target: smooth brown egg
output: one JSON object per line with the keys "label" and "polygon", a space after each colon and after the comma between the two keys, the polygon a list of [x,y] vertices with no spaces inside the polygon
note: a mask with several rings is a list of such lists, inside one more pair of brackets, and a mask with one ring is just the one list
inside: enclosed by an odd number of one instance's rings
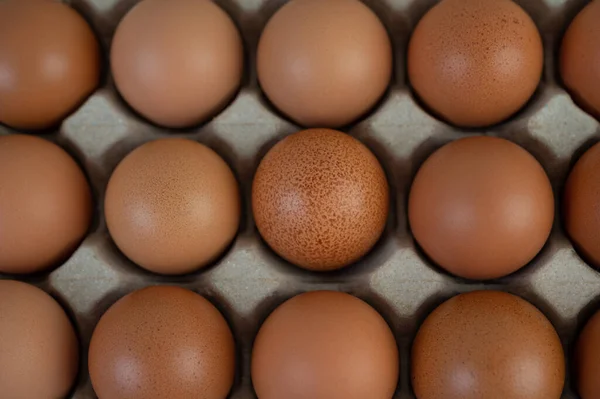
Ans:
{"label": "smooth brown egg", "polygon": [[399,376],[399,354],[393,334],[383,318],[371,307],[360,299],[344,293],[329,291],[317,291],[298,295],[278,307],[263,324],[254,343],[251,371],[254,388],[259,399],[390,399],[394,394]]}
{"label": "smooth brown egg", "polygon": [[587,323],[579,336],[575,351],[574,363],[576,387],[581,399],[595,399],[600,397],[600,312],[597,312]]}
{"label": "smooth brown egg", "polygon": [[565,361],[560,339],[552,325],[540,311],[528,302],[514,295],[497,291],[478,291],[459,295],[445,302],[431,313],[419,329],[412,348],[412,383],[417,399],[561,399],[565,377]]}
{"label": "smooth brown egg", "polygon": [[445,145],[430,156],[417,172],[410,191],[408,209],[410,226],[416,240],[423,250],[434,262],[454,275],[471,279],[490,279],[502,277],[516,271],[531,261],[544,245],[552,228],[554,216],[554,198],[550,181],[543,168],[534,157],[521,147],[507,140],[492,137],[479,136],[460,139]]}
{"label": "smooth brown egg", "polygon": [[120,93],[130,106],[152,122],[169,127],[180,128],[204,122],[225,107],[235,94],[241,82],[243,70],[243,45],[239,32],[230,17],[217,5],[211,1],[185,0],[144,0],[136,5],[123,19],[116,30],[111,49],[111,66],[116,85]]}
{"label": "smooth brown egg", "polygon": [[55,126],[71,113],[91,94],[98,84],[100,73],[100,56],[98,43],[89,25],[76,11],[59,1],[35,1],[7,0],[0,2],[0,122],[19,129],[43,129]]}
{"label": "smooth brown egg", "polygon": [[103,315],[95,329],[90,344],[88,364],[93,387],[99,399],[149,399],[170,398],[225,399],[232,387],[235,371],[235,343],[228,325],[219,311],[205,298],[189,290],[177,287],[155,286],[136,291],[119,300]]}
{"label": "smooth brown egg", "polygon": [[62,149],[56,145],[39,137],[22,135],[0,136],[0,209],[0,273],[26,274],[43,271],[55,266],[69,257],[83,239],[90,225],[92,214],[92,199],[89,185],[84,174],[75,161]]}
{"label": "smooth brown egg", "polygon": [[418,96],[436,114],[455,125],[469,127],[489,126],[503,121],[521,109],[535,92],[541,77],[543,66],[543,49],[541,37],[533,21],[521,7],[511,0],[443,0],[436,5],[420,20],[410,40],[408,52],[408,72],[410,83]]}
{"label": "smooth brown egg", "polygon": [[43,291],[31,285],[16,281],[0,280],[0,371],[0,397],[14,399],[61,399],[66,398],[77,376],[79,363],[79,345],[73,326],[61,306],[50,296]]}
{"label": "smooth brown egg", "polygon": [[561,75],[564,83],[577,103],[587,111],[600,118],[600,2],[592,1],[575,18],[568,29],[563,39],[560,57],[560,63]]}
{"label": "smooth brown egg", "polygon": [[358,260],[374,246],[383,232],[389,209],[389,188],[384,171],[375,156],[359,141],[344,133],[327,129],[310,129],[290,135],[275,145],[262,160],[254,178],[252,192],[252,206],[256,225],[262,237],[273,250],[291,263],[309,270],[324,271],[342,268]]}
{"label": "smooth brown egg", "polygon": [[565,227],[575,247],[585,260],[598,269],[600,265],[600,144],[596,144],[579,159],[570,173],[566,183],[564,195],[563,208]]}
{"label": "smooth brown egg", "polygon": [[238,184],[230,168],[220,156],[208,147],[190,140],[173,138],[153,141],[145,144],[133,151],[117,166],[108,183],[105,200],[105,210],[107,225],[113,240],[125,255],[142,267],[153,272],[163,274],[183,274],[195,271],[207,265],[224,252],[236,235],[239,225],[241,209]]}
{"label": "smooth brown egg", "polygon": [[279,9],[266,25],[259,42],[257,53],[257,66],[260,85],[271,102],[282,112],[301,125],[312,127],[338,127],[349,124],[369,111],[383,95],[390,81],[392,72],[392,46],[385,28],[379,19],[368,7],[358,0],[292,0]]}

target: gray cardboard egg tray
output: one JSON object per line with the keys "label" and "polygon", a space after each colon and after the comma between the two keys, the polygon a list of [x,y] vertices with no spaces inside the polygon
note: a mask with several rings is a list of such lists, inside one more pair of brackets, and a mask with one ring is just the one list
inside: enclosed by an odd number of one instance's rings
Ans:
{"label": "gray cardboard egg tray", "polygon": [[[44,135],[62,146],[80,162],[91,183],[95,200],[95,218],[87,237],[66,263],[41,276],[17,277],[49,292],[62,303],[74,320],[81,342],[81,370],[72,398],[95,399],[87,370],[87,350],[93,329],[103,313],[121,296],[148,285],[171,284],[187,287],[208,297],[224,314],[235,335],[238,351],[237,375],[230,399],[255,399],[249,372],[252,342],[263,320],[281,303],[299,292],[321,289],[343,290],[366,300],[384,316],[396,336],[401,356],[401,377],[394,399],[414,398],[410,385],[409,355],[411,343],[421,322],[439,303],[460,292],[482,289],[497,289],[516,293],[539,307],[556,327],[570,360],[574,341],[584,322],[600,305],[600,274],[580,259],[565,234],[560,217],[561,192],[572,163],[600,137],[600,124],[574,104],[560,82],[557,68],[558,50],[564,31],[576,13],[585,5],[586,0],[516,0],[530,13],[541,32],[545,45],[545,70],[537,93],[522,111],[508,121],[484,130],[461,130],[439,121],[422,108],[411,91],[406,77],[405,56],[409,35],[422,15],[436,2],[432,0],[367,0],[368,5],[380,16],[392,38],[395,51],[395,74],[385,97],[369,115],[344,130],[366,144],[376,155],[386,171],[392,192],[392,209],[384,236],[369,255],[344,271],[322,274],[303,271],[278,258],[262,241],[253,222],[249,200],[253,175],[261,158],[279,139],[301,129],[277,113],[261,93],[254,64],[258,39],[267,20],[286,0],[217,0],[227,10],[243,33],[246,53],[245,77],[239,93],[223,112],[204,125],[180,131],[166,130],[152,125],[135,114],[117,94],[108,69],[107,54],[116,25],[137,0],[73,0],[69,2],[91,23],[102,44],[106,69],[100,88],[59,128]],[[539,160],[552,180],[557,202],[556,218],[550,239],[536,259],[515,274],[487,283],[467,281],[449,275],[424,258],[411,235],[406,214],[407,195],[413,177],[422,161],[444,143],[471,134],[488,134],[507,138],[523,146]],[[127,153],[144,142],[175,135],[203,142],[217,151],[233,168],[242,188],[244,211],[239,233],[231,247],[218,261],[203,271],[180,277],[164,277],[144,271],[121,254],[109,237],[103,214],[103,196],[111,172]],[[564,399],[576,398],[569,365]],[[0,125],[0,134],[15,133]]]}

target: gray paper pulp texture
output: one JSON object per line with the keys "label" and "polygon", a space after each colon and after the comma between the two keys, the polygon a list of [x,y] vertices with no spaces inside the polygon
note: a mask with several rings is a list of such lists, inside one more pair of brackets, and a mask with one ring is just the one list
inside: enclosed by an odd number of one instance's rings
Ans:
{"label": "gray paper pulp texture", "polygon": [[[95,399],[87,370],[87,350],[92,332],[101,315],[120,297],[139,288],[156,284],[172,284],[189,288],[209,298],[223,313],[232,327],[238,348],[237,376],[230,399],[255,399],[249,372],[251,346],[261,323],[274,308],[288,298],[303,291],[326,289],[346,291],[368,301],[386,318],[396,337],[401,355],[401,376],[395,399],[415,398],[410,388],[409,367],[410,345],[421,322],[440,303],[457,293],[479,289],[499,289],[521,295],[541,309],[556,327],[569,358],[577,334],[583,323],[596,308],[600,308],[600,274],[581,260],[566,236],[560,218],[560,196],[568,171],[578,156],[595,142],[600,132],[600,124],[576,106],[562,86],[557,71],[558,50],[563,33],[573,17],[586,4],[585,0],[517,0],[531,15],[542,34],[545,47],[545,68],[541,83],[533,98],[519,114],[499,125],[485,130],[465,131],[452,127],[430,116],[414,98],[406,79],[405,56],[409,35],[419,19],[436,1],[430,0],[368,0],[368,4],[381,18],[392,37],[395,51],[395,67],[392,84],[379,104],[368,116],[344,130],[365,143],[376,155],[386,171],[392,190],[392,209],[386,231],[374,250],[358,263],[341,272],[318,274],[302,271],[280,259],[261,241],[252,218],[249,201],[252,177],[261,158],[277,141],[300,128],[279,115],[261,94],[254,65],[257,40],[268,18],[283,4],[284,0],[218,0],[219,4],[231,15],[243,34],[246,53],[245,77],[240,92],[224,111],[202,126],[182,131],[171,131],[151,125],[131,111],[117,94],[106,61],[113,33],[119,21],[134,4],[135,0],[71,0],[70,4],[86,17],[101,40],[106,66],[102,85],[58,130],[45,136],[60,144],[80,162],[91,182],[96,203],[94,223],[83,243],[66,263],[44,276],[23,278],[55,296],[71,314],[81,339],[82,365],[73,399]],[[513,275],[488,283],[470,282],[450,276],[431,264],[419,251],[409,230],[406,214],[407,193],[416,170],[426,157],[445,143],[471,134],[486,134],[504,137],[521,145],[539,160],[550,177],[557,199],[556,219],[549,241],[534,261]],[[165,277],[151,274],[136,266],[121,254],[109,237],[103,213],[103,197],[110,174],[128,152],[147,141],[174,136],[186,137],[211,146],[231,165],[242,187],[244,212],[239,233],[232,246],[214,265],[203,271],[185,277]],[[576,398],[569,376],[563,399]],[[5,127],[0,127],[0,134],[14,133]]]}

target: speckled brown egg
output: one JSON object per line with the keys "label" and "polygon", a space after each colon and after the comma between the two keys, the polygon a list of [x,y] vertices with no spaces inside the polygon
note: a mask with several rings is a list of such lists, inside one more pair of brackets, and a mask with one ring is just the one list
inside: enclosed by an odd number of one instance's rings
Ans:
{"label": "speckled brown egg", "polygon": [[106,191],[105,210],[107,225],[114,242],[125,255],[142,267],[153,272],[163,274],[183,274],[195,271],[207,265],[224,252],[235,237],[239,224],[241,210],[238,184],[230,168],[220,156],[207,146],[190,140],[173,138],[153,141],[145,144],[132,151],[117,167],[110,178]]}
{"label": "speckled brown egg", "polygon": [[142,115],[157,124],[177,128],[186,127],[203,122],[223,109],[235,94],[241,82],[243,69],[243,45],[239,32],[230,17],[214,1],[182,0],[144,0],[135,5],[121,22],[116,30],[111,49],[111,67],[117,88],[129,105]]}
{"label": "speckled brown egg", "polygon": [[290,135],[275,145],[262,160],[254,178],[252,192],[252,207],[257,227],[262,237],[273,250],[291,263],[309,270],[324,271],[342,268],[358,260],[372,248],[384,230],[389,208],[389,187],[382,167],[367,147],[349,135],[329,129],[310,129]]}
{"label": "speckled brown egg", "polygon": [[410,82],[418,97],[436,114],[453,124],[466,127],[477,127],[488,126],[503,121],[521,109],[534,93],[540,80],[543,67],[543,49],[541,37],[533,21],[521,7],[511,0],[443,0],[431,9],[419,22],[410,40],[408,52],[408,73]]}
{"label": "speckled brown egg", "polygon": [[592,1],[575,18],[568,29],[563,39],[560,57],[560,66],[562,79],[577,103],[587,111],[600,118],[600,2]]}
{"label": "speckled brown egg", "polygon": [[455,275],[471,279],[494,279],[513,273],[531,261],[543,247],[551,231],[554,218],[554,197],[549,179],[539,162],[523,148],[507,140],[493,137],[477,136],[457,140],[444,146],[432,154],[418,170],[409,193],[408,213],[411,230],[418,244],[433,262]]}
{"label": "speckled brown egg", "polygon": [[399,368],[399,356],[394,336],[383,318],[371,307],[360,299],[344,293],[329,291],[317,291],[299,295],[289,300],[277,308],[262,325],[254,344],[251,369],[253,385],[258,399],[391,399],[394,394],[398,380]]}
{"label": "speckled brown egg", "polygon": [[528,302],[514,295],[497,291],[479,291],[459,295],[442,304],[429,315],[417,333],[412,350],[412,383],[417,399],[561,399],[565,377],[565,366],[564,355],[560,340],[553,326],[541,312]]}
{"label": "speckled brown egg", "polygon": [[600,267],[600,144],[596,144],[579,159],[571,171],[566,183],[564,195],[563,208],[565,227],[575,247],[587,262],[598,268]]}
{"label": "speckled brown egg", "polygon": [[90,225],[92,214],[92,199],[89,185],[84,174],[72,157],[57,145],[38,137],[23,135],[0,135],[0,273],[25,274],[44,271],[56,266],[69,257],[83,239]]}
{"label": "speckled brown egg", "polygon": [[383,95],[390,81],[392,72],[392,46],[385,28],[374,12],[359,0],[291,0],[281,7],[268,22],[261,36],[257,51],[257,71],[260,84],[266,95],[277,108],[299,124],[310,127],[338,127],[349,124],[369,111]]}
{"label": "speckled brown egg", "polygon": [[595,399],[600,397],[600,312],[597,312],[587,323],[579,336],[576,347],[574,359],[574,363],[576,387],[581,399]]}
{"label": "speckled brown egg", "polygon": [[61,399],[66,398],[77,376],[79,361],[79,345],[73,326],[61,306],[48,294],[34,286],[17,281],[0,280],[0,371],[0,397],[14,399]]}
{"label": "speckled brown egg", "polygon": [[88,364],[93,387],[99,399],[148,399],[171,398],[225,399],[232,387],[235,370],[235,343],[227,322],[216,308],[205,298],[189,290],[177,287],[155,286],[136,291],[119,300],[103,315],[95,329],[90,344]]}
{"label": "speckled brown egg", "polygon": [[53,127],[74,111],[93,91],[99,83],[100,71],[100,53],[98,43],[92,30],[83,17],[67,5],[58,1],[33,1],[8,0],[0,2],[0,122],[19,129],[43,129]]}

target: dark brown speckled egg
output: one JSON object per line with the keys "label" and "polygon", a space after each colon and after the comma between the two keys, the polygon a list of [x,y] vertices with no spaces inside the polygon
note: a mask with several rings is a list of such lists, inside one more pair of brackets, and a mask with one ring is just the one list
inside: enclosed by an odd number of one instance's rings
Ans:
{"label": "dark brown speckled egg", "polygon": [[389,208],[389,188],[384,171],[376,158],[367,147],[347,134],[329,129],[308,129],[286,137],[269,151],[260,164],[254,179],[252,193],[252,205],[257,228],[268,245],[282,257],[296,265],[309,270],[324,271],[342,268],[358,260],[372,248],[384,230]]}
{"label": "dark brown speckled egg", "polygon": [[456,125],[470,127],[488,126],[503,121],[521,109],[535,92],[541,77],[543,66],[543,47],[541,37],[531,17],[516,3],[511,0],[443,0],[437,4],[420,20],[410,40],[408,52],[408,74],[412,87],[425,104],[444,119]]}
{"label": "dark brown speckled egg", "polygon": [[414,392],[419,399],[560,399],[563,390],[565,375],[564,353],[557,333],[546,317],[530,303],[514,295],[497,291],[477,291],[456,296],[445,302],[430,314],[417,333],[412,350],[412,380]]}
{"label": "dark brown speckled egg", "polygon": [[136,291],[119,300],[102,316],[93,334],[90,345],[88,363],[92,384],[99,399],[147,399],[170,398],[225,399],[231,389],[235,372],[235,343],[227,322],[216,308],[202,296],[183,288],[167,286],[155,286]]}
{"label": "dark brown speckled egg", "polygon": [[575,377],[577,391],[582,399],[596,399],[600,397],[600,312],[597,312],[587,323],[580,335],[577,342],[574,359]]}

